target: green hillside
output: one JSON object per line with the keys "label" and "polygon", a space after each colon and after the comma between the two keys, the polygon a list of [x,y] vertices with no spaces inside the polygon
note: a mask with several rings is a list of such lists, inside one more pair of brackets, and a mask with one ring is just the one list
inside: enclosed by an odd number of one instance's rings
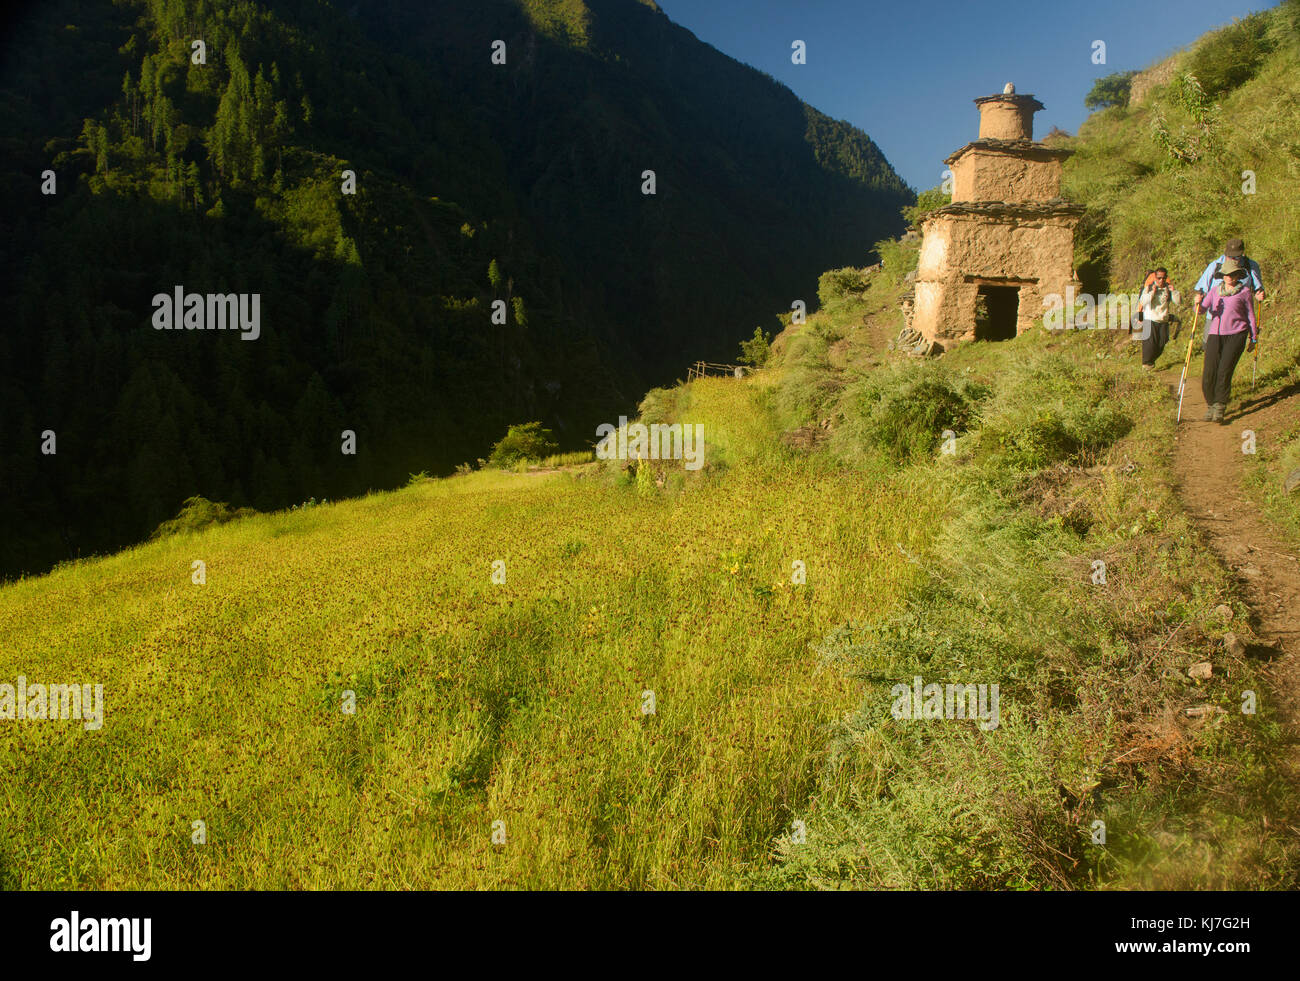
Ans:
{"label": "green hillside", "polygon": [[[694,472],[675,461],[600,461],[561,470],[479,471],[325,505],[240,518],[0,587],[0,681],[103,684],[103,725],[8,723],[1,730],[0,885],[9,888],[698,888],[1295,889],[1300,883],[1294,720],[1240,587],[1184,508],[1174,467],[1176,440],[1208,437],[1175,422],[1167,376],[1143,373],[1127,335],[1033,330],[1010,342],[967,345],[925,362],[889,350],[916,244],[882,240],[883,269],[833,268],[819,279],[819,312],[778,336],[766,367],[745,378],[707,378],[647,392],[639,407],[644,423],[703,425],[706,465]],[[1169,88],[1148,104],[1097,113],[1073,140],[1068,193],[1091,209],[1079,252],[1097,277],[1127,291],[1152,257],[1183,281],[1241,233],[1270,286],[1255,398],[1285,410],[1300,378],[1295,279],[1285,271],[1297,185],[1283,180],[1300,136],[1295,2],[1260,19],[1267,41],[1253,74],[1219,93],[1218,150],[1179,164],[1149,134],[1155,106],[1178,134]],[[1296,547],[1300,513],[1278,483],[1300,454],[1300,412],[1286,432],[1267,431],[1246,469],[1252,498]],[[898,720],[894,687],[922,683],[999,686],[997,718]],[[601,27],[572,4],[543,22],[575,43],[597,44]],[[1247,168],[1255,161],[1259,194],[1232,196],[1218,174]],[[1181,364],[1173,344],[1160,365]]]}
{"label": "green hillside", "polygon": [[[1262,309],[1258,369],[1263,396],[1274,401],[1294,395],[1300,382],[1300,339],[1295,259],[1300,253],[1300,1],[1287,0],[1271,10],[1235,21],[1171,57],[1170,79],[1137,104],[1114,106],[1093,114],[1074,138],[1063,142],[1077,153],[1065,163],[1064,195],[1089,206],[1076,243],[1076,266],[1092,290],[1136,291],[1147,269],[1164,264],[1174,284],[1189,291],[1207,263],[1220,254],[1227,239],[1240,236],[1263,271],[1267,297]],[[1279,489],[1282,479],[1300,465],[1299,423],[1262,441],[1251,483],[1271,520],[1295,533],[1300,530],[1300,504]],[[1182,345],[1169,345],[1158,366],[1177,370],[1186,351]],[[1200,353],[1192,361],[1192,378],[1199,377]]]}
{"label": "green hillside", "polygon": [[1269,271],[1270,287],[1286,289],[1300,244],[1300,106],[1296,103],[1300,92],[1300,4],[1292,0],[1212,33],[1173,58],[1174,80],[1156,88],[1139,104],[1110,107],[1091,116],[1074,139],[1063,143],[1077,152],[1065,165],[1064,195],[1088,206],[1076,257],[1087,286],[1134,290],[1152,265],[1167,265],[1172,281],[1191,285],[1229,237],[1239,236],[1246,240],[1249,255]]}

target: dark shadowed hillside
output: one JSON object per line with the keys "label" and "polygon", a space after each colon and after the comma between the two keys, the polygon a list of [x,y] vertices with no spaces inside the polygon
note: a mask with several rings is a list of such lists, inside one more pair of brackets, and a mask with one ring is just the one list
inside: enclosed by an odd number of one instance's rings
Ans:
{"label": "dark shadowed hillside", "polygon": [[[262,510],[400,484],[411,471],[441,472],[483,455],[510,423],[541,418],[568,448],[590,444],[597,424],[631,408],[648,387],[677,378],[692,359],[730,357],[756,324],[800,297],[813,305],[818,271],[865,258],[870,244],[896,229],[898,208],[912,196],[865,134],[821,115],[769,78],[726,57],[637,0],[329,3],[304,0],[226,3],[197,0],[56,0],[21,13],[7,32],[0,67],[1,177],[7,203],[0,240],[0,289],[7,317],[0,343],[1,576],[140,540],[193,493]],[[152,297],[179,286],[188,292],[260,295],[261,335],[152,330]],[[356,455],[341,453],[342,431],[356,433]],[[356,194],[342,194],[342,171],[356,172]],[[655,171],[656,195],[642,194],[643,171]],[[491,63],[493,41],[505,41],[506,64]],[[44,171],[55,172],[55,193],[42,193]],[[41,453],[45,432],[54,432],[56,454]]]}

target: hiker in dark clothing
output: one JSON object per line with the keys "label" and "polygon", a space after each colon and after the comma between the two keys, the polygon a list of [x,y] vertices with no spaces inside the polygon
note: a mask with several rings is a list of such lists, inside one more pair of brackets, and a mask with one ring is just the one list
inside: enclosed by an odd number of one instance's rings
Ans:
{"label": "hiker in dark clothing", "polygon": [[1203,394],[1208,407],[1204,420],[1225,423],[1225,412],[1230,393],[1232,375],[1243,351],[1253,350],[1257,340],[1257,326],[1253,309],[1254,290],[1243,281],[1248,271],[1246,267],[1233,258],[1228,258],[1222,265],[1222,282],[1212,286],[1206,296],[1196,295],[1197,307],[1209,314],[1211,321],[1206,343],[1202,382]]}
{"label": "hiker in dark clothing", "polygon": [[1178,292],[1172,289],[1167,279],[1167,271],[1162,267],[1155,270],[1151,282],[1145,286],[1139,297],[1138,308],[1143,326],[1142,341],[1142,361],[1144,368],[1151,369],[1169,341],[1170,323],[1174,318],[1170,308],[1182,301]]}

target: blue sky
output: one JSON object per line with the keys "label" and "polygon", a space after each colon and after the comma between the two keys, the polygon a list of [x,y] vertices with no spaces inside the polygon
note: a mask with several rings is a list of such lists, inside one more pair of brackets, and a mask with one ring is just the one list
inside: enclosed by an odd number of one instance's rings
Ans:
{"label": "blue sky", "polygon": [[[1215,27],[1275,4],[1226,0],[1094,0],[1078,4],[1049,0],[1001,0],[997,3],[938,0],[885,3],[865,0],[656,0],[670,18],[722,52],[775,76],[805,101],[833,117],[849,121],[870,135],[902,177],[918,191],[940,183],[943,157],[978,135],[978,113],[971,99],[999,91],[1010,80],[1019,93],[1034,94],[1047,107],[1035,117],[1035,136],[1041,138],[1055,125],[1074,133],[1088,114],[1082,102],[1097,77],[1117,71],[1144,68]],[[791,43],[797,39],[807,42],[807,65],[793,65]],[[1106,42],[1106,65],[1091,61],[1093,40]]]}

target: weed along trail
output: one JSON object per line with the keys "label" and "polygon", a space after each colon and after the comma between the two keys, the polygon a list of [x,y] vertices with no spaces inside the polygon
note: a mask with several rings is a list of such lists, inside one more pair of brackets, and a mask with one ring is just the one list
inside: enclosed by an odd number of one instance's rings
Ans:
{"label": "weed along trail", "polygon": [[[1285,705],[1285,716],[1293,730],[1300,733],[1300,579],[1300,560],[1247,495],[1244,477],[1256,443],[1295,426],[1300,420],[1300,408],[1293,399],[1277,399],[1273,391],[1257,386],[1255,393],[1239,398],[1242,387],[1249,391],[1249,364],[1243,359],[1226,425],[1202,421],[1206,408],[1198,377],[1189,374],[1182,420],[1177,427],[1174,466],[1180,496],[1195,527],[1231,573],[1252,613],[1251,627],[1260,643],[1246,646],[1247,654],[1269,661],[1264,673]],[[1172,371],[1165,376],[1176,392],[1178,374]],[[1295,774],[1296,755],[1293,747],[1290,763]]]}

